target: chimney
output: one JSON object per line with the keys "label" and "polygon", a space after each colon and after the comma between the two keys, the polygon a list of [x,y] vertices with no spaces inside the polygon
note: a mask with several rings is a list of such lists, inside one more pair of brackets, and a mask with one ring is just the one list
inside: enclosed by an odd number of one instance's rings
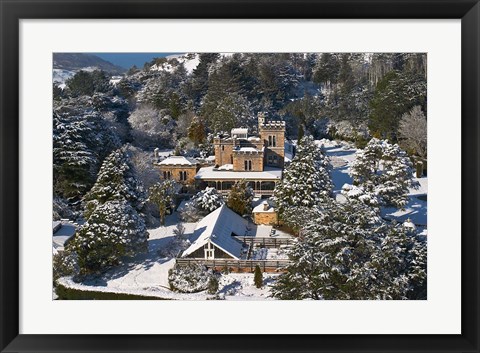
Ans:
{"label": "chimney", "polygon": [[158,162],[159,158],[159,148],[155,148],[154,150],[154,154],[155,160],[156,161]]}
{"label": "chimney", "polygon": [[269,205],[267,201],[266,200],[263,204],[263,209],[264,211],[268,211],[269,207]]}

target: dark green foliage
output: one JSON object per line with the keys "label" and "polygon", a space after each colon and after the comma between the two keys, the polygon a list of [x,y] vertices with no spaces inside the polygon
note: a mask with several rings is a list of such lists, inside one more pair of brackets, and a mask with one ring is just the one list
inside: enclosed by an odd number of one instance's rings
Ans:
{"label": "dark green foliage", "polygon": [[149,188],[149,198],[148,200],[157,206],[159,210],[160,221],[163,226],[165,223],[165,217],[167,210],[173,206],[174,202],[174,198],[176,191],[176,183],[172,180],[165,180],[155,184]]}
{"label": "dark green foliage", "polygon": [[72,111],[68,108],[62,107],[54,110],[53,119],[53,150],[54,190],[55,194],[67,198],[75,198],[84,195],[94,182],[102,159],[115,148],[119,146],[118,136],[109,128],[107,123],[98,112],[91,113]]}
{"label": "dark green foliage", "polygon": [[258,264],[255,266],[254,275],[254,283],[257,288],[262,288],[263,286],[263,275],[261,270]]}
{"label": "dark green foliage", "polygon": [[407,73],[395,71],[391,71],[382,78],[377,84],[373,98],[370,102],[371,113],[370,116],[369,127],[372,133],[378,133],[380,137],[389,139],[394,142],[397,141],[399,123],[402,115],[408,112],[415,106],[421,106],[424,110],[426,106],[426,80],[423,76]]}
{"label": "dark green foliage", "polygon": [[168,299],[152,296],[136,295],[123,293],[119,293],[100,291],[83,290],[66,287],[62,285],[57,285],[55,288],[55,292],[58,296],[58,300],[170,300]]}
{"label": "dark green foliage", "polygon": [[248,185],[247,180],[241,180],[234,184],[228,196],[227,202],[227,206],[231,209],[238,214],[242,216],[246,215],[250,215],[252,211],[252,207],[253,191]]}
{"label": "dark green foliage", "polygon": [[203,123],[198,117],[194,117],[188,129],[188,138],[193,142],[195,146],[197,146],[205,141],[206,137],[206,129],[204,124]]}
{"label": "dark green foliage", "polygon": [[219,285],[218,279],[214,276],[212,275],[209,280],[208,285],[208,290],[207,290],[209,294],[214,294],[218,291]]}
{"label": "dark green foliage", "polygon": [[85,95],[91,96],[95,92],[105,92],[112,88],[111,87],[109,82],[109,78],[105,72],[96,70],[91,72],[81,70],[75,74],[72,78],[68,79],[66,83],[71,95],[74,97]]}

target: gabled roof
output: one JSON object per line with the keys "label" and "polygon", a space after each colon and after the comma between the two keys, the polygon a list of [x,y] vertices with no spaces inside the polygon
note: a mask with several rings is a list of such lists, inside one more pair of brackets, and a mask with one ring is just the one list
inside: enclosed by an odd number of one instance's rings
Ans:
{"label": "gabled roof", "polygon": [[198,164],[198,161],[192,158],[187,158],[183,156],[171,156],[158,163],[160,165],[188,165],[192,166]]}
{"label": "gabled roof", "polygon": [[249,222],[224,205],[208,215],[200,221],[195,229],[194,234],[196,240],[183,252],[182,257],[187,256],[203,246],[209,241],[229,255],[236,259],[240,259],[242,252],[242,243],[233,237],[232,233],[239,236],[245,236],[249,230]]}

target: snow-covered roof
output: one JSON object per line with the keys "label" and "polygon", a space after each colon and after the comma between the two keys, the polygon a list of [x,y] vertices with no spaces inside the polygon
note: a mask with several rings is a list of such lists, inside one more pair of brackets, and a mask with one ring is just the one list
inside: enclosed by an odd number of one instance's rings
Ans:
{"label": "snow-covered roof", "polygon": [[246,135],[248,133],[248,129],[246,128],[235,128],[231,130],[231,135],[238,135],[236,134]]}
{"label": "snow-covered roof", "polygon": [[217,169],[219,170],[224,171],[232,171],[233,169],[233,164],[225,164],[221,166]]}
{"label": "snow-covered roof", "polygon": [[183,156],[171,156],[157,164],[162,165],[194,165],[198,164],[198,161],[192,158],[187,158]]}
{"label": "snow-covered roof", "polygon": [[241,242],[233,237],[232,234],[244,236],[248,232],[249,222],[231,210],[225,205],[222,206],[208,215],[199,222],[194,232],[195,241],[183,252],[182,257],[187,256],[203,246],[209,241],[228,254],[237,259],[241,257],[243,246]]}
{"label": "snow-covered roof", "polygon": [[[253,213],[268,213],[275,212],[275,209],[267,202],[269,201],[264,201],[260,203],[255,207],[253,209]],[[268,206],[266,210],[265,209],[265,205],[267,205]]]}
{"label": "snow-covered roof", "polygon": [[241,147],[238,149],[236,149],[236,151],[247,152],[262,152],[256,148],[252,147]]}
{"label": "snow-covered roof", "polygon": [[239,180],[243,179],[252,180],[280,180],[282,176],[282,168],[264,167],[264,171],[252,172],[254,171],[247,171],[243,172],[237,171],[230,171],[214,170],[214,167],[204,167],[200,168],[195,177],[195,179],[222,179]]}

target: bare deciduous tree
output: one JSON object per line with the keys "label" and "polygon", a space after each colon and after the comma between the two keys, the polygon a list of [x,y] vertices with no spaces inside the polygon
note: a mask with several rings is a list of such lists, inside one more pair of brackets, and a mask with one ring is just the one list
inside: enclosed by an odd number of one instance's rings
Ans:
{"label": "bare deciduous tree", "polygon": [[405,113],[402,117],[399,126],[399,135],[402,145],[410,149],[413,149],[420,157],[427,158],[427,120],[420,106],[415,106],[409,113]]}

